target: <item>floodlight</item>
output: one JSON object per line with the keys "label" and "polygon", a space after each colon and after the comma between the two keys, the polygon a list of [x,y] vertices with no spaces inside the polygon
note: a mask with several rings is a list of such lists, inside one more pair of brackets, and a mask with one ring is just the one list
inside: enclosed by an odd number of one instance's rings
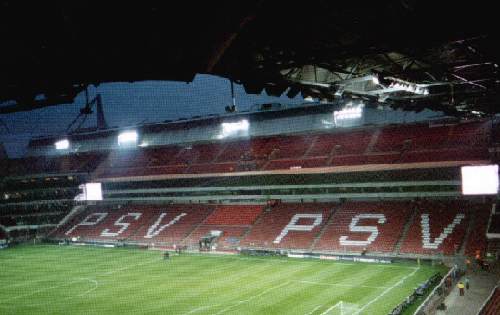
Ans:
{"label": "floodlight", "polygon": [[68,149],[70,144],[68,139],[63,139],[58,141],[54,143],[56,149],[59,150],[64,150]]}
{"label": "floodlight", "polygon": [[221,139],[232,136],[243,135],[247,135],[248,133],[249,128],[249,124],[248,120],[245,119],[237,122],[225,123],[220,124],[222,129],[220,134],[216,137],[220,139]]}
{"label": "floodlight", "polygon": [[364,105],[360,103],[360,105],[351,106],[347,106],[342,109],[342,110],[338,111],[334,111],[333,115],[334,117],[334,121],[335,123],[339,122],[337,121],[358,119],[362,117]]}
{"label": "floodlight", "polygon": [[85,187],[86,200],[96,201],[97,200],[103,200],[102,193],[102,187],[101,183],[87,183],[86,182]]}
{"label": "floodlight", "polygon": [[482,166],[464,166],[461,168],[462,182],[462,194],[467,195],[476,195],[497,194],[499,186],[498,169],[498,165],[484,165]]}
{"label": "floodlight", "polygon": [[121,145],[127,145],[136,144],[138,139],[138,135],[136,131],[124,131],[118,135],[118,144]]}

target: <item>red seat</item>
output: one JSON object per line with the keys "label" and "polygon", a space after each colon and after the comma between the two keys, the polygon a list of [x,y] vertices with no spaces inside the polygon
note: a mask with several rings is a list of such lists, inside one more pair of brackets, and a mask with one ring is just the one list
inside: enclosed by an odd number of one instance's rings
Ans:
{"label": "red seat", "polygon": [[419,204],[419,209],[415,217],[415,221],[411,226],[401,248],[401,253],[424,254],[432,255],[442,253],[446,255],[453,255],[459,250],[463,242],[469,218],[468,215],[468,206],[465,202],[455,201],[430,201]]}
{"label": "red seat", "polygon": [[[324,224],[325,224],[334,205],[327,203],[319,203],[303,204],[287,203],[277,205],[267,212],[264,212],[261,218],[257,223],[253,225],[250,232],[242,242],[242,246],[273,248],[285,248],[306,249],[310,248],[314,239],[318,234]],[[294,225],[307,226],[302,231],[301,228],[285,230],[293,218],[298,218]]]}
{"label": "red seat", "polygon": [[[336,251],[360,252],[365,249],[374,252],[392,252],[397,242],[401,236],[403,228],[412,209],[411,203],[405,202],[348,202],[337,209],[332,217],[328,226],[326,226],[321,237],[315,246],[315,250]],[[372,231],[359,231],[357,227],[366,227],[367,225]],[[375,228],[376,232],[372,232]]]}

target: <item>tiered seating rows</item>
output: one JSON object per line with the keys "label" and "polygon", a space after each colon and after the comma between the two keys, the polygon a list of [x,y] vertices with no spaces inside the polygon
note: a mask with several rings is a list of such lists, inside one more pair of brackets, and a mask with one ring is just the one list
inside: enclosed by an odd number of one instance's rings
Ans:
{"label": "tiered seating rows", "polygon": [[[243,240],[242,245],[246,246],[272,248],[289,248],[306,249],[310,247],[314,239],[318,234],[326,222],[334,206],[335,205],[326,203],[327,204],[281,204],[276,206],[270,211],[264,213],[258,223],[253,226],[248,236]],[[292,224],[296,227],[290,227],[287,231],[286,229],[290,224],[294,216],[297,220]],[[296,226],[306,226],[310,227],[301,230]]]}
{"label": "tiered seating rows", "polygon": [[473,225],[469,235],[465,250],[465,255],[470,256],[474,256],[478,254],[483,257],[487,249],[487,240],[485,237],[487,231],[488,223],[491,211],[491,205],[485,204],[487,205],[481,205],[475,206],[470,208],[470,213],[475,219],[475,224]]}
{"label": "tiered seating rows", "polygon": [[18,159],[13,159],[2,161],[2,176],[15,176],[35,174],[46,173],[61,173],[84,172],[88,172],[94,170],[104,158],[103,154],[93,153],[82,153],[56,157],[43,156]]}
{"label": "tiered seating rows", "polygon": [[[406,202],[389,202],[381,203],[359,202],[351,202],[343,205],[336,211],[331,220],[331,223],[325,228],[322,236],[314,249],[321,250],[348,251],[349,252],[360,252],[365,249],[371,252],[392,252],[397,242],[401,236],[404,225],[412,209],[412,205]],[[377,227],[375,231],[371,232],[367,230],[366,226]],[[365,231],[360,233],[360,228]]]}
{"label": "tiered seating rows", "polygon": [[[488,122],[475,122],[450,126],[430,127],[425,124],[391,126],[380,129],[374,128],[359,129],[347,132],[302,135],[262,137],[238,141],[195,144],[188,146],[175,145],[156,148],[139,148],[98,153],[83,153],[57,157],[33,157],[7,161],[3,170],[4,175],[20,175],[40,173],[73,172],[86,172],[93,171],[99,166],[98,173],[104,177],[131,176],[141,176],[157,174],[210,173],[220,173],[251,170],[266,170],[289,169],[295,167],[307,168],[350,165],[404,163],[455,160],[466,160],[487,159],[490,128]],[[253,161],[253,167],[240,165],[246,161]]]}
{"label": "tiered seating rows", "polygon": [[401,248],[401,253],[416,254],[426,254],[431,255],[442,252],[447,255],[452,255],[458,252],[463,241],[469,221],[468,210],[468,205],[463,202],[425,202],[418,205],[418,211],[415,217],[415,221],[411,226]]}
{"label": "tiered seating rows", "polygon": [[231,206],[217,206],[215,210],[205,219],[203,223],[198,226],[183,242],[185,245],[192,246],[197,246],[201,237],[205,236],[214,230],[223,232],[223,236],[218,238],[217,242],[220,248],[228,249],[233,248],[239,245],[242,238],[248,231],[257,218],[262,213],[263,206],[259,205],[233,205]]}
{"label": "tiered seating rows", "polygon": [[[110,162],[103,176],[120,176],[162,174],[179,174],[220,173],[253,170],[271,170],[367,164],[383,164],[425,162],[456,160],[479,160],[488,158],[488,145],[489,128],[487,123],[478,122],[449,126],[430,127],[426,124],[391,126],[379,130],[373,128],[343,132],[295,136],[275,136],[223,143],[197,144],[184,148],[176,146],[144,151],[145,158],[126,160],[134,165],[124,169],[120,163]],[[373,148],[369,147],[371,142],[374,142]],[[249,161],[254,163],[250,166],[247,162]]]}
{"label": "tiered seating rows", "polygon": [[497,286],[494,290],[493,294],[483,307],[478,314],[479,315],[497,315],[499,314],[500,306],[500,288]]}
{"label": "tiered seating rows", "polygon": [[[109,241],[124,239],[147,244],[155,243],[197,245],[200,238],[213,230],[220,230],[225,233],[218,243],[221,248],[249,247],[311,250],[337,252],[394,252],[397,243],[401,241],[401,253],[434,255],[441,253],[452,256],[461,248],[471,213],[476,216],[474,230],[470,232],[465,254],[473,255],[478,248],[484,253],[485,243],[485,222],[489,205],[473,205],[460,201],[411,203],[407,202],[385,201],[383,202],[349,202],[341,205],[332,203],[309,203],[301,204],[282,203],[263,211],[263,206],[247,205],[230,205],[196,204],[157,206],[127,206],[120,209],[90,208],[57,230],[53,237],[62,238],[80,237],[87,240],[104,240]],[[403,236],[403,230],[406,224],[410,224],[407,233]],[[414,222],[408,221],[413,212]]]}

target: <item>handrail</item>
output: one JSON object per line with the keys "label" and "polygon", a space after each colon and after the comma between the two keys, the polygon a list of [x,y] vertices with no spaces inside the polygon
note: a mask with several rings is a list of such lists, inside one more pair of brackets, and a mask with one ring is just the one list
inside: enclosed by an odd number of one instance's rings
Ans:
{"label": "handrail", "polygon": [[443,285],[447,278],[451,276],[451,274],[457,269],[454,267],[452,267],[448,272],[442,279],[439,283],[440,284],[436,285],[429,295],[426,298],[420,305],[416,310],[414,313],[414,315],[418,315],[427,304],[432,297],[436,294],[437,289],[441,287]]}

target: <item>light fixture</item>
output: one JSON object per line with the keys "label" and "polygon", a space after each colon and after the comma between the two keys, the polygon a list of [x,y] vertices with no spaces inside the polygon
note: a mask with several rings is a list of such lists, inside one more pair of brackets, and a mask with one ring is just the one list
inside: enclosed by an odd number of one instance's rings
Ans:
{"label": "light fixture", "polygon": [[244,119],[242,120],[237,122],[233,122],[221,123],[221,133],[216,138],[221,139],[232,136],[237,136],[248,135],[249,125],[249,124],[248,120]]}
{"label": "light fixture", "polygon": [[342,110],[336,111],[333,112],[333,118],[334,124],[338,124],[341,121],[345,121],[358,119],[362,118],[364,106],[363,102],[356,105],[353,105],[350,101]]}
{"label": "light fixture", "polygon": [[64,139],[56,142],[55,142],[54,146],[55,145],[56,150],[65,150],[69,149],[70,144],[68,139]]}
{"label": "light fixture", "polygon": [[138,135],[136,131],[124,131],[118,135],[118,143],[120,146],[127,145],[131,145],[136,144],[138,139]]}

